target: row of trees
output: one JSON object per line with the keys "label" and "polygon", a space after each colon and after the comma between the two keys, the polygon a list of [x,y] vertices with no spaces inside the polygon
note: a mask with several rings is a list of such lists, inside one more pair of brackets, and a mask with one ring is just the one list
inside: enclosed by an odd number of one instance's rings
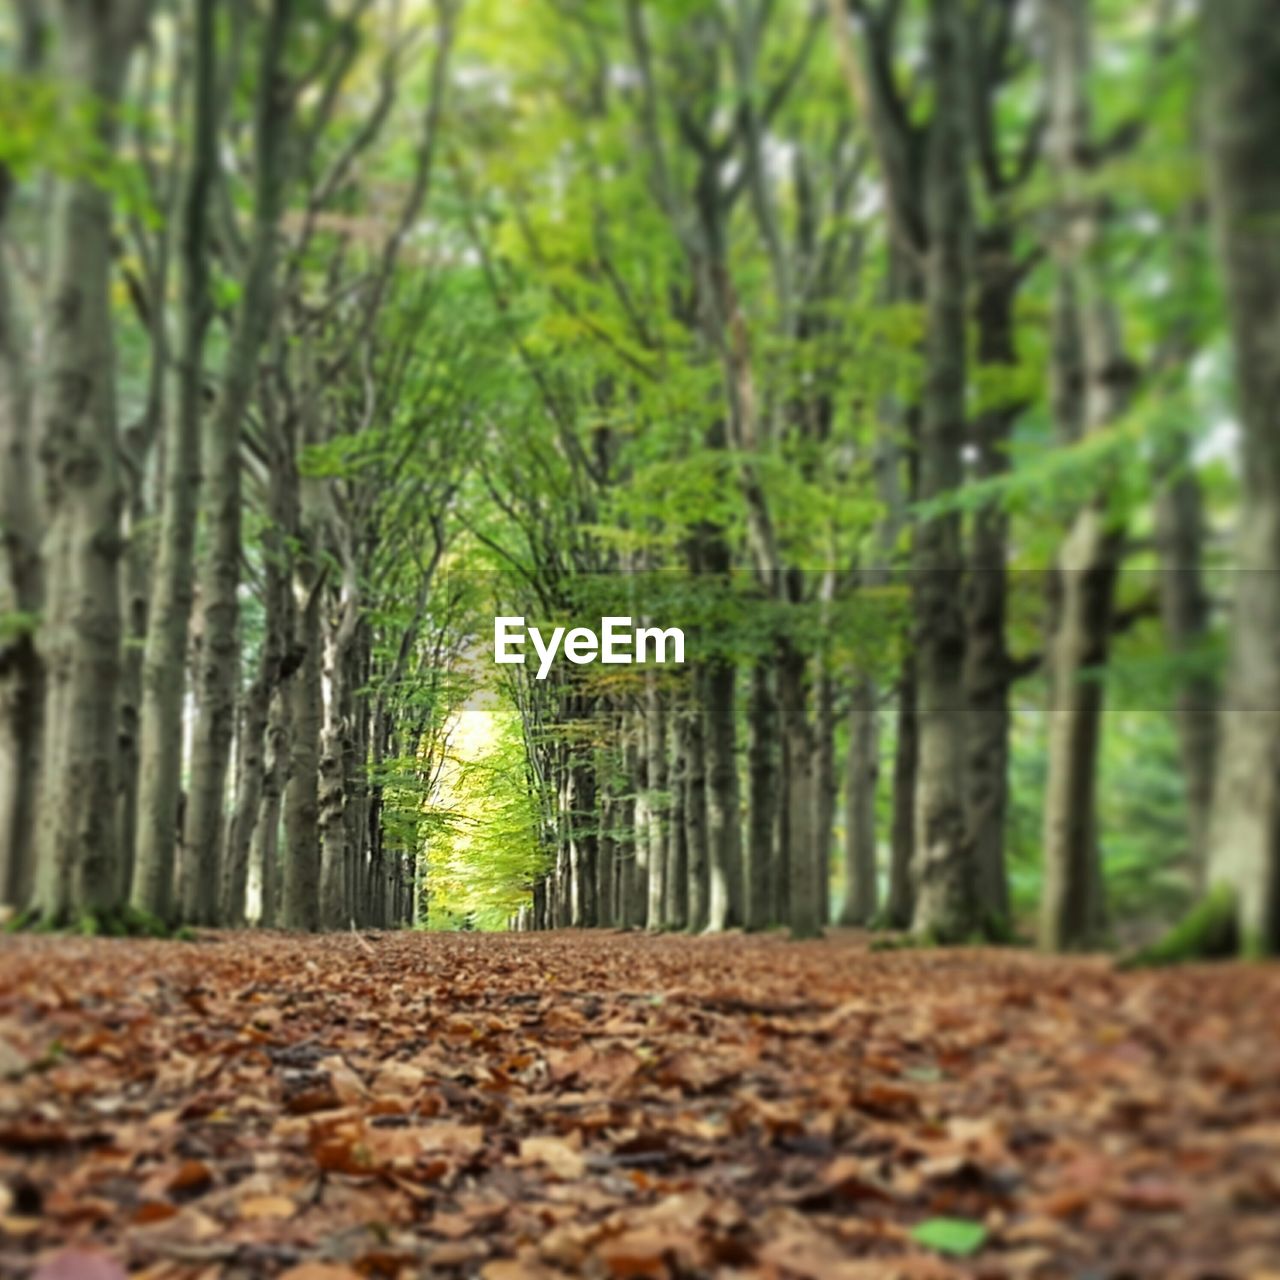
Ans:
{"label": "row of trees", "polygon": [[[576,0],[568,4],[263,0],[40,5],[18,0],[8,12],[0,183],[4,577],[0,605],[0,895],[33,921],[126,927],[259,921],[304,929],[438,920],[707,928],[887,922],[944,941],[1007,934],[1022,900],[1011,884],[1009,834],[1029,804],[1039,816],[1039,934],[1049,948],[1089,946],[1107,935],[1110,832],[1100,825],[1100,757],[1134,685],[1176,740],[1186,835],[1174,859],[1222,937],[1274,950],[1280,933],[1273,761],[1280,711],[1275,636],[1280,482],[1271,436],[1277,291],[1274,43],[1262,0],[1221,0],[1198,16],[1153,0],[835,0],[816,6],[753,0]],[[692,647],[684,670],[587,668],[503,685],[500,746],[459,746],[495,612],[553,621],[621,613],[687,627]],[[1031,798],[1009,791],[1027,756],[1026,710],[1044,766]],[[1239,363],[1239,424],[1222,389],[1229,354]],[[511,714],[519,720],[524,786],[513,774]]]}
{"label": "row of trees", "polygon": [[[665,571],[703,599],[746,575],[749,620],[702,622],[716,636],[681,680],[654,675],[628,689],[611,676],[523,694],[554,861],[526,923],[711,927],[785,925],[808,937],[831,919],[830,868],[840,746],[845,755],[842,921],[893,923],[945,941],[1008,932],[1011,904],[1006,854],[1013,700],[1047,703],[1039,937],[1054,950],[1093,945],[1111,934],[1098,806],[1099,764],[1116,652],[1146,680],[1146,708],[1169,715],[1179,742],[1186,820],[1183,863],[1189,888],[1214,902],[1197,945],[1275,945],[1276,842],[1259,744],[1273,740],[1275,701],[1257,673],[1266,587],[1247,587],[1228,630],[1234,653],[1225,697],[1217,657],[1227,615],[1212,596],[1239,597],[1240,566],[1275,577],[1270,547],[1222,557],[1212,527],[1237,515],[1235,487],[1202,458],[1219,403],[1194,370],[1217,362],[1222,319],[1205,194],[1210,194],[1229,265],[1250,262],[1248,298],[1229,271],[1227,307],[1265,309],[1267,235],[1244,233],[1231,201],[1267,206],[1262,156],[1227,170],[1231,149],[1258,146],[1237,94],[1258,70],[1265,21],[1258,6],[1215,7],[1196,23],[1172,6],[1093,6],[1085,0],[917,5],[854,3],[819,13],[788,6],[579,6],[561,16],[524,68],[513,140],[555,111],[555,164],[535,146],[514,164],[504,150],[488,175],[502,258],[481,246],[496,297],[523,299],[520,350],[564,439],[551,441],[568,515],[507,482],[507,509],[523,535],[514,559],[546,612],[585,611],[573,585],[584,573]],[[884,699],[894,701],[891,813],[876,821]],[[666,625],[681,619],[649,582],[629,596]],[[1206,108],[1212,148],[1201,140],[1200,28],[1208,38]],[[1094,56],[1095,20],[1105,24],[1114,76],[1103,76]],[[1241,428],[1248,441],[1265,429],[1246,400]],[[1270,473],[1262,455],[1249,452],[1251,485]],[[886,877],[877,868],[881,832],[890,846]],[[1206,189],[1198,150],[1214,158]],[[1261,356],[1237,338],[1238,359]]]}
{"label": "row of trees", "polygon": [[244,922],[251,865],[260,920],[298,928],[395,923],[412,917],[413,862],[408,846],[388,843],[387,794],[423,771],[423,747],[435,732],[447,598],[426,609],[476,403],[474,334],[453,331],[444,282],[416,274],[426,248],[416,240],[433,177],[456,13],[452,0],[409,16],[360,2],[339,13],[289,0],[260,4],[100,4],[18,4],[7,17],[15,51],[6,70],[3,270],[4,596],[0,894],[34,923],[126,928]]}

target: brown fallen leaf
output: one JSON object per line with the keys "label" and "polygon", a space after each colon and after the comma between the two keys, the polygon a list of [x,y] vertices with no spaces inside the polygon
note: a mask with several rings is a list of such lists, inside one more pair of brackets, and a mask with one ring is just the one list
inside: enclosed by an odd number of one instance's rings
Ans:
{"label": "brown fallen leaf", "polygon": [[205,1162],[198,1160],[186,1160],[168,1181],[168,1190],[172,1193],[190,1192],[208,1185],[212,1180],[212,1171]]}
{"label": "brown fallen leaf", "polygon": [[131,1220],[134,1224],[143,1226],[166,1221],[176,1216],[179,1211],[176,1206],[166,1201],[149,1200],[141,1202],[134,1211]]}
{"label": "brown fallen leaf", "polygon": [[279,1276],[278,1280],[363,1280],[359,1272],[343,1264],[312,1261],[302,1263],[288,1269]]}
{"label": "brown fallen leaf", "polygon": [[44,1261],[33,1274],[32,1280],[126,1280],[126,1272],[119,1262],[105,1253],[75,1248],[67,1248],[60,1251]]}
{"label": "brown fallen leaf", "polygon": [[244,1220],[283,1219],[292,1217],[297,1209],[295,1202],[286,1196],[278,1195],[261,1195],[247,1197],[239,1202],[237,1208],[239,1217]]}
{"label": "brown fallen leaf", "polygon": [[551,1136],[533,1136],[522,1140],[520,1146],[520,1161],[528,1164],[539,1163],[547,1166],[559,1177],[567,1181],[572,1181],[582,1177],[586,1169],[586,1162],[580,1150],[580,1138],[577,1148],[568,1140]]}
{"label": "brown fallen leaf", "polygon": [[667,1232],[641,1228],[627,1232],[602,1243],[596,1251],[608,1274],[618,1280],[667,1280],[671,1273],[667,1260],[675,1243]]}

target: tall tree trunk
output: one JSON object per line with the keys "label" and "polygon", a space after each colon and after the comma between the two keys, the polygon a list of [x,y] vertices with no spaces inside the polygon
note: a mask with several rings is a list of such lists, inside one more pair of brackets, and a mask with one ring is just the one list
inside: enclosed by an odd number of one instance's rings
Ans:
{"label": "tall tree trunk", "polygon": [[573,861],[578,888],[579,912],[578,924],[582,927],[593,927],[599,924],[599,907],[595,890],[599,843],[597,831],[597,780],[589,756],[579,755],[574,759],[571,774],[571,836],[573,844]]}
{"label": "tall tree trunk", "polygon": [[814,743],[807,711],[807,659],[789,640],[784,638],[779,647],[778,664],[779,709],[784,749],[783,783],[786,797],[785,860],[788,891],[788,920],[792,937],[800,939],[819,936],[821,928],[816,880]]}
{"label": "tall tree trunk", "polygon": [[281,916],[281,870],[279,852],[279,832],[283,797],[289,774],[290,741],[287,692],[278,688],[272,700],[266,736],[266,769],[263,777],[261,801],[257,820],[253,828],[249,862],[258,868],[260,888],[259,924],[263,927],[274,927]]}
{"label": "tall tree trunk", "polygon": [[[1113,598],[1123,542],[1102,495],[1076,514],[1058,555],[1056,623],[1049,647],[1051,697],[1048,777],[1045,796],[1043,849],[1045,877],[1041,916],[1041,945],[1052,950],[1079,948],[1099,940],[1104,912],[1096,817],[1096,780],[1105,693],[1103,678],[1110,644]],[[1101,229],[1097,201],[1088,191],[1089,106],[1087,92],[1090,57],[1088,0],[1048,0],[1050,111],[1049,153],[1060,196],[1054,247],[1059,277],[1054,316],[1052,404],[1061,436],[1068,441],[1103,430],[1122,410],[1133,374],[1123,359],[1116,318],[1095,266]]]}
{"label": "tall tree trunk", "polygon": [[910,925],[915,909],[914,853],[915,849],[915,794],[918,769],[918,723],[914,659],[908,654],[898,680],[896,732],[891,802],[890,863],[885,923],[893,928],[902,929]]}
{"label": "tall tree trunk", "polygon": [[668,928],[683,929],[687,926],[688,908],[688,850],[685,811],[689,770],[688,747],[688,718],[681,701],[677,703],[669,719],[670,764],[669,775],[670,801],[668,812],[667,867],[664,919]]}
{"label": "tall tree trunk", "polygon": [[191,156],[183,199],[180,254],[181,289],[178,411],[165,415],[159,540],[154,561],[143,656],[138,769],[137,833],[130,896],[134,906],[165,922],[173,919],[172,888],[175,852],[174,828],[182,765],[182,710],[193,587],[192,577],[200,471],[200,430],[204,343],[211,312],[209,294],[209,214],[217,162],[216,0],[198,0],[195,10]]}
{"label": "tall tree trunk", "polygon": [[627,753],[632,790],[632,833],[630,866],[626,876],[628,888],[626,896],[626,927],[644,926],[647,919],[649,847],[648,841],[649,823],[648,810],[649,796],[647,779],[648,761],[643,718],[636,718],[628,736]]}
{"label": "tall tree trunk", "polygon": [[859,676],[853,687],[849,715],[849,745],[846,760],[844,858],[845,891],[839,923],[848,926],[867,926],[875,920],[878,908],[877,854],[875,798],[879,764],[877,695],[874,682],[868,676]]}
{"label": "tall tree trunk", "polygon": [[687,927],[692,932],[699,932],[708,926],[710,879],[704,709],[700,672],[695,668],[692,673],[689,702],[685,714],[687,776],[685,790],[685,816],[687,859]]}
{"label": "tall tree trunk", "polygon": [[1201,5],[1207,53],[1209,181],[1235,349],[1238,399],[1243,432],[1242,496],[1230,665],[1208,848],[1209,891],[1227,895],[1244,950],[1280,953],[1280,709],[1280,502],[1280,354],[1274,337],[1280,330],[1280,173],[1276,140],[1280,126],[1280,32],[1272,5],[1263,0],[1217,0]]}
{"label": "tall tree trunk", "polygon": [[[110,293],[112,195],[95,172],[61,179],[51,225],[50,318],[34,410],[44,470],[47,597],[38,641],[47,678],[43,718],[47,737],[41,761],[35,909],[49,923],[61,923],[82,912],[97,916],[115,913],[123,902],[116,820],[116,750],[121,628],[118,572],[122,546],[113,327]],[[139,2],[97,7],[65,0],[57,6],[64,83],[93,94],[97,140],[106,155],[114,154],[120,105],[130,52],[142,29],[147,7]]]}
{"label": "tall tree trunk", "polygon": [[284,796],[286,846],[282,879],[281,923],[288,929],[315,930],[320,925],[320,863],[318,775],[322,708],[322,666],[318,591],[313,588],[299,616],[299,647],[304,656],[300,666],[285,687],[291,742],[289,777]]}
{"label": "tall tree trunk", "polygon": [[232,928],[244,922],[245,898],[249,867],[255,864],[251,852],[264,802],[267,773],[280,765],[267,765],[271,748],[266,739],[278,699],[278,688],[302,659],[300,653],[290,649],[293,610],[288,550],[283,530],[293,527],[288,496],[295,484],[290,458],[276,451],[269,481],[271,519],[262,536],[264,551],[264,633],[257,674],[241,699],[234,809],[228,828],[224,858],[222,862],[221,919]]}
{"label": "tall tree trunk", "polygon": [[1161,478],[1155,506],[1161,611],[1164,630],[1170,652],[1187,666],[1178,672],[1175,713],[1186,790],[1188,821],[1188,846],[1193,880],[1198,890],[1204,889],[1217,740],[1218,687],[1215,678],[1203,668],[1211,621],[1211,604],[1204,586],[1201,562],[1204,523],[1199,482],[1191,469],[1190,442],[1180,432],[1163,452],[1160,461]]}
{"label": "tall tree trunk", "polygon": [[[964,807],[965,713],[963,678],[964,635],[960,604],[962,558],[960,516],[952,513],[921,520],[915,538],[919,752],[915,818],[916,898],[913,929],[948,942],[967,937],[978,924],[973,849],[966,837]],[[928,142],[925,208],[928,241],[925,274],[927,325],[925,390],[922,408],[919,493],[925,503],[951,494],[961,485],[966,393],[966,303],[970,224],[966,158],[966,121],[969,104],[965,75],[962,9],[951,0],[930,0],[928,46],[935,98]]]}
{"label": "tall tree trunk", "polygon": [[202,640],[198,672],[199,712],[193,741],[184,839],[183,918],[194,922],[214,923],[219,899],[219,857],[223,842],[228,763],[234,730],[239,667],[239,603],[241,544],[240,427],[254,391],[260,351],[268,333],[274,306],[278,229],[287,183],[286,145],[293,90],[284,73],[284,53],[293,0],[271,0],[263,36],[256,105],[254,222],[243,288],[235,319],[218,402],[203,434],[201,508],[205,532],[204,550],[196,566]]}
{"label": "tall tree trunk", "polygon": [[646,783],[648,794],[646,809],[648,828],[648,884],[647,927],[652,930],[661,929],[668,923],[665,916],[666,881],[668,872],[667,817],[666,793],[667,789],[666,728],[665,701],[659,688],[654,669],[650,668],[645,675],[645,748],[647,756]]}
{"label": "tall tree trunk", "polygon": [[774,866],[775,835],[780,777],[777,710],[771,664],[763,659],[753,664],[748,712],[748,814],[745,922],[747,929],[760,930],[780,922],[773,887],[781,877],[781,869]]}
{"label": "tall tree trunk", "polygon": [[322,620],[322,717],[317,784],[318,819],[320,842],[320,927],[331,930],[343,928],[348,919],[348,852],[346,808],[349,801],[346,768],[353,707],[349,676],[349,649],[354,640],[358,618],[353,595],[344,598],[341,616],[327,625]]}
{"label": "tall tree trunk", "polygon": [[617,820],[615,765],[609,754],[601,752],[599,758],[603,766],[604,783],[600,804],[598,853],[596,872],[596,895],[599,925],[606,928],[613,927],[617,922],[615,893],[617,844],[615,828]]}
{"label": "tall tree trunk", "polygon": [[814,801],[814,837],[816,906],[820,924],[825,927],[831,920],[831,854],[834,837],[836,804],[839,787],[836,776],[835,741],[835,687],[824,656],[815,692]]}
{"label": "tall tree trunk", "polygon": [[[0,904],[26,907],[33,886],[36,804],[42,746],[44,675],[37,648],[35,627],[43,599],[36,454],[26,345],[22,338],[23,325],[16,311],[6,257],[0,252],[0,614],[12,620],[0,638]],[[14,178],[6,166],[0,163],[0,240],[3,236],[14,194]],[[34,70],[37,59],[33,54],[29,70]]]}
{"label": "tall tree trunk", "polygon": [[741,923],[742,844],[739,805],[739,783],[736,758],[735,667],[729,659],[717,656],[708,661],[703,672],[704,737],[707,780],[707,833],[709,880],[707,930],[717,932]]}
{"label": "tall tree trunk", "polygon": [[[973,516],[964,606],[965,637],[964,682],[967,702],[965,784],[967,839],[972,843],[979,911],[987,927],[998,934],[1006,931],[1010,905],[1004,847],[1008,794],[1011,668],[1006,639],[1008,518],[998,501],[981,507]],[[1011,229],[1001,222],[981,237],[977,308],[978,360],[984,367],[1005,368],[1016,365],[1013,307],[1017,284]],[[972,427],[979,480],[990,480],[1008,472],[1007,446],[1017,409],[1001,404],[978,416]]]}

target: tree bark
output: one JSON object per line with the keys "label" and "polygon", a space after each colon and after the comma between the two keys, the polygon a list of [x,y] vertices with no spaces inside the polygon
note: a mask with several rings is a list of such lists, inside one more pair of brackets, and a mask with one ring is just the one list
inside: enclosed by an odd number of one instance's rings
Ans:
{"label": "tree bark", "polygon": [[259,925],[274,928],[281,915],[281,870],[279,854],[279,832],[283,797],[288,778],[290,750],[287,693],[278,688],[273,696],[265,739],[266,759],[258,817],[252,832],[250,863],[258,869],[260,892]]}
{"label": "tree bark", "polygon": [[691,932],[701,932],[708,925],[710,878],[706,762],[703,700],[701,675],[696,668],[692,674],[689,704],[685,716],[687,774],[685,790],[685,829],[687,856],[687,926]]}
{"label": "tree bark", "polygon": [[836,775],[835,740],[835,687],[824,658],[815,691],[814,802],[814,846],[816,907],[821,926],[825,927],[832,920],[831,901],[831,855],[834,839],[836,805],[839,787]]}
{"label": "tree bark", "polygon": [[1215,0],[1202,6],[1207,58],[1207,105],[1209,182],[1235,351],[1238,400],[1243,433],[1242,500],[1230,664],[1208,846],[1209,887],[1230,897],[1241,946],[1248,952],[1280,953],[1280,701],[1280,484],[1280,354],[1274,338],[1280,330],[1280,240],[1274,231],[1280,215],[1280,154],[1275,147],[1280,123],[1280,30],[1267,0]]}
{"label": "tree bark", "polygon": [[783,741],[783,777],[786,800],[785,859],[788,900],[787,920],[793,938],[802,939],[820,936],[822,924],[819,914],[815,851],[816,781],[814,773],[814,742],[807,710],[807,658],[785,637],[780,645],[777,661],[780,717]]}
{"label": "tree bark", "polygon": [[[915,535],[919,755],[915,816],[916,932],[948,942],[967,937],[978,924],[973,849],[966,836],[964,806],[965,707],[963,683],[964,635],[960,599],[962,557],[960,516],[950,513],[922,520]],[[925,385],[921,429],[919,494],[925,502],[952,494],[961,485],[967,376],[966,315],[970,222],[966,160],[966,120],[969,103],[965,78],[962,13],[953,0],[930,0],[928,42],[934,97],[927,152],[926,200],[927,246],[925,276],[927,325]]]}
{"label": "tree bark", "polygon": [[177,410],[165,416],[160,528],[147,613],[140,714],[136,850],[130,894],[134,906],[167,923],[174,918],[172,895],[175,850],[174,829],[182,766],[182,714],[190,617],[194,593],[192,577],[200,471],[200,429],[205,337],[211,314],[209,295],[209,213],[217,162],[217,126],[216,5],[214,0],[198,0],[195,12],[191,155],[183,199],[180,254],[181,296]]}
{"label": "tree bark", "polygon": [[648,897],[648,823],[647,754],[645,750],[643,722],[637,718],[632,721],[625,748],[632,795],[632,828],[630,842],[630,856],[623,870],[623,881],[626,887],[624,921],[624,927],[645,926]]}
{"label": "tree bark", "polygon": [[780,922],[772,886],[780,879],[780,868],[774,866],[775,844],[774,840],[780,782],[777,709],[771,666],[767,661],[757,660],[753,666],[748,714],[748,816],[745,922],[747,929],[760,930]]}
{"label": "tree bark", "polygon": [[603,752],[600,757],[605,763],[606,773],[600,804],[598,853],[596,873],[596,895],[598,910],[598,924],[603,927],[612,927],[617,923],[615,890],[617,845],[615,827],[617,819],[616,784],[613,774],[613,763]]}
{"label": "tree bark", "polygon": [[[44,674],[36,643],[36,621],[43,603],[43,576],[40,551],[37,468],[27,350],[12,291],[7,259],[0,255],[0,615],[8,615],[12,623],[0,637],[0,903],[26,907],[34,881],[34,841],[43,729]],[[14,192],[14,179],[8,168],[0,163],[0,237],[4,233]]]}
{"label": "tree bark", "polygon": [[741,825],[739,807],[739,783],[736,758],[735,667],[730,660],[717,656],[708,661],[703,671],[704,736],[707,779],[708,881],[707,931],[716,932],[741,923]]}
{"label": "tree bark", "polygon": [[[1059,595],[1056,623],[1048,648],[1051,694],[1048,776],[1044,810],[1044,888],[1041,914],[1040,943],[1049,950],[1079,949],[1099,941],[1105,912],[1095,813],[1097,764],[1105,695],[1103,678],[1109,649],[1114,591],[1124,539],[1108,512],[1104,494],[1076,514],[1060,551],[1056,570]],[[1132,375],[1123,358],[1116,318],[1095,266],[1101,229],[1097,200],[1088,194],[1089,105],[1087,96],[1090,44],[1087,0],[1048,0],[1050,113],[1049,154],[1060,196],[1054,248],[1059,276],[1054,316],[1052,401],[1060,434],[1066,442],[1102,431],[1123,409]]]}
{"label": "tree bark", "polygon": [[650,668],[645,675],[645,716],[646,784],[648,795],[646,806],[648,853],[648,877],[647,926],[651,931],[666,927],[666,887],[668,872],[667,809],[666,707],[654,670]]}
{"label": "tree bark", "polygon": [[291,743],[289,775],[284,797],[286,847],[282,878],[281,922],[287,929],[316,930],[320,923],[320,867],[318,772],[323,695],[319,608],[319,592],[312,589],[299,616],[299,647],[304,656],[298,670],[285,687]]}
{"label": "tree bark", "polygon": [[[44,471],[46,600],[38,642],[46,680],[43,714],[46,736],[41,766],[34,907],[49,924],[63,924],[82,912],[94,917],[113,915],[123,904],[116,817],[116,751],[121,629],[118,569],[122,552],[113,323],[110,295],[112,195],[95,173],[61,179],[52,218],[51,311],[34,409]],[[148,12],[141,2],[96,7],[63,0],[57,7],[64,81],[94,95],[96,138],[106,154],[114,154],[120,105],[129,55]]]}
{"label": "tree bark", "polygon": [[903,929],[910,925],[915,909],[915,887],[913,871],[915,844],[915,795],[918,766],[918,724],[914,659],[908,654],[898,679],[896,733],[891,802],[892,807],[890,865],[885,921],[892,928]]}
{"label": "tree bark", "polygon": [[1158,552],[1161,616],[1170,653],[1188,666],[1178,672],[1174,708],[1186,791],[1189,859],[1193,881],[1199,891],[1206,889],[1207,847],[1217,746],[1218,687],[1215,678],[1202,668],[1211,622],[1211,606],[1203,581],[1201,559],[1204,525],[1200,487],[1192,468],[1189,441],[1179,432],[1160,458],[1161,479],[1155,506],[1155,533]]}
{"label": "tree bark", "polygon": [[858,677],[853,688],[849,716],[849,745],[846,760],[845,796],[844,869],[845,892],[839,922],[846,926],[868,926],[875,920],[878,909],[878,885],[875,799],[879,765],[877,696],[874,682],[867,676]]}
{"label": "tree bark", "polygon": [[219,900],[219,858],[223,842],[228,763],[234,730],[239,666],[239,617],[241,489],[240,474],[241,423],[253,393],[260,351],[268,334],[274,307],[278,229],[287,183],[286,145],[293,93],[283,71],[286,40],[293,0],[272,0],[263,37],[256,108],[253,230],[242,293],[236,313],[219,399],[203,434],[201,506],[206,544],[196,566],[202,642],[197,677],[199,711],[193,740],[184,842],[182,917],[193,922],[214,924]]}
{"label": "tree bark", "polygon": [[580,753],[573,761],[571,771],[571,803],[570,812],[573,868],[577,885],[578,917],[578,927],[594,927],[600,923],[598,902],[595,890],[599,843],[597,828],[597,780],[589,756]]}
{"label": "tree bark", "polygon": [[[997,500],[980,508],[973,517],[964,603],[965,640],[964,683],[967,702],[965,785],[967,839],[972,843],[979,911],[987,927],[997,934],[1007,931],[1010,905],[1004,846],[1008,795],[1011,665],[1006,641],[1008,517]],[[978,359],[982,366],[1004,368],[1016,365],[1013,306],[1017,288],[1011,229],[1001,222],[982,236],[977,306]],[[995,479],[1008,471],[1007,445],[1018,408],[1001,404],[978,416],[972,427],[977,456],[976,473],[980,480]]]}
{"label": "tree bark", "polygon": [[668,809],[667,868],[664,916],[667,927],[682,930],[687,926],[688,906],[688,850],[685,811],[689,770],[687,716],[684,706],[678,703],[669,718],[668,730],[670,749],[669,784],[670,800]]}
{"label": "tree bark", "polygon": [[322,714],[317,785],[318,821],[320,842],[320,926],[328,930],[342,929],[349,918],[349,847],[346,809],[350,782],[346,769],[354,710],[349,667],[350,650],[355,638],[358,616],[354,587],[344,581],[339,617],[322,623]]}

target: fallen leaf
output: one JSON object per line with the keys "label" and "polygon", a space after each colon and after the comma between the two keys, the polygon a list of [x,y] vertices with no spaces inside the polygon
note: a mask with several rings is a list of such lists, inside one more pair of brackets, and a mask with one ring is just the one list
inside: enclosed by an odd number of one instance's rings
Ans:
{"label": "fallen leaf", "polygon": [[248,1196],[238,1203],[237,1210],[239,1217],[244,1220],[281,1219],[292,1217],[298,1208],[291,1198],[279,1195]]}
{"label": "fallen leaf", "polygon": [[559,1177],[567,1181],[575,1180],[583,1176],[586,1168],[586,1162],[580,1151],[569,1142],[561,1138],[546,1136],[534,1136],[522,1140],[520,1146],[520,1157],[522,1162],[544,1164]]}
{"label": "fallen leaf", "polygon": [[68,1248],[60,1251],[42,1263],[33,1274],[32,1280],[126,1280],[126,1272],[120,1263],[105,1253],[74,1248]]}

